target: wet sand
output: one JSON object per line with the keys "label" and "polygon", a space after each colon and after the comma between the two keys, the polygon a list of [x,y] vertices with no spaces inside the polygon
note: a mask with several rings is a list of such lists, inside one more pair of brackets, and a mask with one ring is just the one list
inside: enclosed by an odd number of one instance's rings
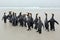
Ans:
{"label": "wet sand", "polygon": [[27,28],[25,27],[18,26],[20,25],[13,27],[15,26],[11,26],[13,25],[7,21],[7,23],[5,25],[4,23],[1,19],[2,19],[3,14],[6,10],[7,15],[9,13],[7,12],[11,10],[17,13],[18,16],[18,13],[22,11],[23,13],[30,12],[32,13],[33,17],[35,17],[35,14],[38,13],[39,13],[39,16],[41,16],[43,22],[44,22],[44,18],[45,18],[44,12],[47,12],[48,14],[48,19],[52,18],[51,17],[51,13],[54,13],[55,14],[55,18],[60,24],[60,9],[31,9],[25,10],[27,9],[20,9],[22,10],[18,9],[0,9],[0,36],[0,40],[60,40],[60,25],[55,24],[57,25],[55,25],[56,31],[50,31],[48,32],[42,29],[42,34],[37,33],[35,29],[30,30],[32,31],[27,31]]}

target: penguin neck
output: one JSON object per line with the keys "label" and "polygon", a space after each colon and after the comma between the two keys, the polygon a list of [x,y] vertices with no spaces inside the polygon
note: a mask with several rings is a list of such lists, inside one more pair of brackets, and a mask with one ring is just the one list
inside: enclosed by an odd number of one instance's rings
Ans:
{"label": "penguin neck", "polygon": [[46,15],[46,19],[47,21],[47,17]]}

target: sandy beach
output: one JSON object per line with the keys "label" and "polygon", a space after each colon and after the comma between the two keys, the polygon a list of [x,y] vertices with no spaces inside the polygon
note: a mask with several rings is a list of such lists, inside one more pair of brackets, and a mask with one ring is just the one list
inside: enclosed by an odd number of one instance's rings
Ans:
{"label": "sandy beach", "polygon": [[50,10],[49,8],[45,9],[41,8],[43,9],[39,8],[0,8],[0,40],[60,40],[60,25],[55,24],[57,25],[55,25],[56,31],[50,31],[48,32],[42,29],[42,34],[37,33],[35,29],[30,30],[32,31],[27,31],[27,28],[25,27],[18,26],[20,25],[14,27],[13,25],[12,27],[12,24],[8,22],[8,19],[6,24],[3,24],[5,23],[1,20],[3,15],[3,14],[5,11],[7,15],[9,12],[10,11],[15,12],[18,16],[19,12],[22,12],[22,14],[26,14],[28,12],[32,13],[34,20],[35,18],[35,14],[38,13],[39,14],[38,17],[39,15],[42,19],[43,23],[44,23],[45,16],[45,12],[47,12],[48,16],[48,21],[51,17],[51,14],[54,13],[56,21],[57,20],[60,24],[60,9],[59,8],[57,9],[52,8],[54,9],[51,8]]}

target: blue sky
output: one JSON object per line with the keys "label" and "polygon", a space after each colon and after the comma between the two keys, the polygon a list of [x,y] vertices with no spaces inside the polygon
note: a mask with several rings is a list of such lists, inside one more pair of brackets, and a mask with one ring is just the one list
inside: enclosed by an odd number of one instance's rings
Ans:
{"label": "blue sky", "polygon": [[0,7],[60,7],[60,0],[0,0]]}

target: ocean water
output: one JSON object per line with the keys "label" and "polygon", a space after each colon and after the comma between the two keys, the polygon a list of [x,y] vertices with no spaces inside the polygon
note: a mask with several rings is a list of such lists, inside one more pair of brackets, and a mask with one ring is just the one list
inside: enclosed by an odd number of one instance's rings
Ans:
{"label": "ocean water", "polygon": [[57,24],[55,25],[56,31],[52,31],[48,32],[42,29],[42,34],[37,33],[36,30],[32,29],[31,31],[27,31],[27,28],[19,26],[19,25],[15,27],[13,26],[12,25],[12,24],[7,21],[7,23],[5,25],[3,21],[2,20],[3,14],[5,11],[7,15],[9,12],[10,11],[14,12],[18,15],[21,11],[23,15],[24,14],[28,14],[26,13],[28,12],[32,13],[32,15],[35,20],[35,14],[38,13],[39,15],[37,16],[40,16],[43,23],[44,23],[45,17],[45,11],[48,15],[48,21],[51,17],[52,12],[55,16],[54,18],[60,23],[60,12],[60,8],[47,8],[33,7],[0,7],[0,40],[60,40],[60,35],[59,37],[60,33],[60,24],[58,26]]}

